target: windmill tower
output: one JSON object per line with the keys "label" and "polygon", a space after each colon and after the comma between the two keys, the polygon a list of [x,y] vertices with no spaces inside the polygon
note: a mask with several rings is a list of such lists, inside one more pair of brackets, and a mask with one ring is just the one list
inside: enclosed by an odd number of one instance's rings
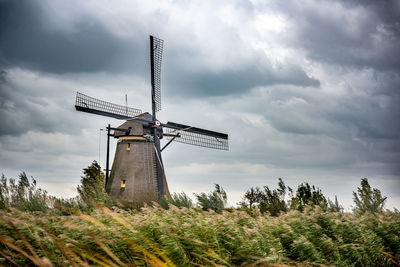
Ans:
{"label": "windmill tower", "polygon": [[[169,193],[161,153],[172,141],[221,150],[228,150],[228,135],[226,134],[172,122],[162,123],[156,119],[156,113],[161,110],[161,67],[163,44],[163,40],[150,36],[151,89],[152,114],[140,110],[103,101],[77,92],[75,108],[79,111],[125,120],[126,121],[115,129],[108,124],[107,131],[106,191],[115,199],[131,201],[140,201],[153,200],[163,196],[169,197]],[[109,176],[109,148],[110,136],[118,139],[113,165]],[[169,140],[161,149],[160,141],[164,136]]]}

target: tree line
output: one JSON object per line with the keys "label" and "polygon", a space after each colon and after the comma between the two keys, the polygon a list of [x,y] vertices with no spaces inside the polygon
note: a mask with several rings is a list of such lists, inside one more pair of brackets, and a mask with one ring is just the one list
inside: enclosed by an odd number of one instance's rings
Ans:
{"label": "tree line", "polygon": [[[52,209],[69,214],[68,210],[77,210],[88,212],[94,209],[96,205],[111,207],[117,205],[127,209],[140,209],[144,203],[114,202],[104,190],[105,177],[98,162],[94,161],[91,165],[83,169],[83,176],[81,176],[81,184],[77,187],[78,197],[66,199],[51,196],[44,190],[37,187],[36,181],[32,176],[30,182],[25,172],[20,173],[18,180],[6,178],[4,173],[0,180],[0,209],[6,209],[15,208],[26,211],[46,211]],[[258,210],[261,214],[267,214],[271,216],[278,216],[291,210],[297,210],[301,212],[308,207],[320,207],[323,211],[336,212],[343,212],[343,207],[339,204],[337,196],[333,201],[323,195],[322,190],[306,182],[302,183],[294,190],[285,184],[283,180],[279,177],[277,188],[272,189],[267,186],[261,187],[252,187],[245,192],[237,208],[250,212]],[[370,186],[367,178],[363,178],[358,188],[353,194],[354,207],[353,212],[362,214],[367,212],[372,213],[378,213],[383,211],[386,199],[382,195],[380,190]],[[204,210],[212,210],[220,214],[227,206],[227,193],[220,185],[216,184],[214,190],[208,193],[194,194],[197,206]],[[195,206],[192,200],[185,192],[172,194],[170,199],[163,198],[158,201],[160,206],[167,209],[172,205],[179,207],[193,208]],[[151,201],[147,204],[152,205]]]}
{"label": "tree line", "polygon": [[[295,192],[292,188],[285,185],[284,181],[280,177],[278,180],[278,188],[274,189],[270,189],[267,185],[262,188],[257,187],[253,187],[246,191],[241,202],[239,203],[241,207],[248,208],[258,207],[261,213],[265,213],[267,212],[272,216],[279,216],[279,214],[292,210],[302,211],[307,207],[312,207],[319,206],[323,211],[338,212],[343,212],[343,207],[339,203],[336,195],[333,201],[323,195],[322,190],[306,182],[300,184]],[[368,212],[373,213],[382,212],[384,208],[386,197],[383,197],[380,190],[370,186],[367,178],[363,178],[356,192],[353,192],[353,196],[354,204],[353,211],[357,213],[363,213]]]}

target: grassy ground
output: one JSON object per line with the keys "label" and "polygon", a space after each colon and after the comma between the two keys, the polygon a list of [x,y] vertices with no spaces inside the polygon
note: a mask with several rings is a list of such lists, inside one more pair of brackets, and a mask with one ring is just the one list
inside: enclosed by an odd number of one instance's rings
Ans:
{"label": "grassy ground", "polygon": [[110,266],[280,266],[322,266],[326,265],[349,266],[398,266],[400,262],[400,214],[396,212],[358,216],[347,213],[322,212],[318,208],[301,213],[293,211],[279,217],[262,216],[255,211],[249,212],[237,210],[225,211],[221,214],[193,209],[180,209],[173,207],[167,210],[157,207],[130,212],[116,208],[112,210],[100,207],[90,215],[78,213],[68,216],[64,216],[50,212],[44,213],[40,212],[30,213],[16,210],[0,211],[0,264],[21,266],[34,264],[42,266],[82,266],[87,265]]}

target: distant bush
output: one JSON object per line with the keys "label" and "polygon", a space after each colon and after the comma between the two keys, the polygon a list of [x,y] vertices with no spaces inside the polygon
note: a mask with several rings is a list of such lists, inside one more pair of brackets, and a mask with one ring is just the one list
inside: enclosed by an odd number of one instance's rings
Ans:
{"label": "distant bush", "polygon": [[279,178],[278,189],[270,190],[268,186],[264,186],[264,191],[261,195],[261,199],[259,203],[259,208],[261,213],[268,212],[272,216],[279,216],[283,212],[288,212],[288,205],[286,202],[286,197],[287,191],[292,191],[290,187],[287,187],[281,178]]}
{"label": "distant bush", "polygon": [[[254,188],[252,186],[250,189],[246,191],[243,198],[243,202],[239,204],[243,207],[247,207],[247,205],[250,209],[252,208],[254,204],[259,204],[263,197],[263,193],[258,186]],[[248,206],[247,204],[248,202]]]}
{"label": "distant bush", "polygon": [[202,209],[206,211],[211,209],[218,213],[221,213],[227,203],[227,196],[225,191],[222,187],[217,184],[215,184],[215,188],[214,190],[207,194],[205,193],[195,194],[198,204]]}
{"label": "distant bush", "polygon": [[2,209],[17,208],[23,211],[45,211],[49,209],[52,205],[54,198],[49,196],[46,191],[39,188],[37,188],[36,181],[32,176],[31,178],[32,182],[30,182],[25,172],[21,172],[19,176],[19,180],[17,181],[11,178],[7,179],[4,174],[2,174],[0,184],[0,208]]}
{"label": "distant bush", "polygon": [[337,199],[337,197],[335,194],[335,200],[334,202],[332,201],[328,198],[328,201],[327,210],[331,212],[342,212],[343,210],[343,208],[339,203]]}
{"label": "distant bush", "polygon": [[265,213],[267,212],[272,216],[277,216],[290,210],[290,209],[295,210],[303,211],[305,207],[312,206],[310,207],[319,206],[326,210],[327,206],[327,201],[321,190],[312,186],[307,183],[303,183],[299,185],[295,194],[295,195],[290,187],[286,186],[283,180],[279,177],[278,182],[278,189],[271,189],[265,185],[262,191],[258,187],[247,190],[243,197],[243,201],[238,204],[243,208],[251,208],[254,206],[258,207],[261,213]]}
{"label": "distant bush", "polygon": [[186,208],[191,208],[193,207],[193,203],[189,196],[187,196],[187,194],[183,192],[181,193],[173,193],[170,198],[162,197],[164,198],[159,199],[158,203],[161,207],[165,209],[169,209],[171,204],[179,208],[185,207]]}
{"label": "distant bush", "polygon": [[294,198],[292,198],[291,203],[291,207],[292,209],[296,209],[300,211],[303,211],[306,206],[319,206],[325,209],[326,209],[327,205],[327,201],[321,190],[322,189],[316,188],[313,184],[312,186],[310,185],[306,182],[299,185]]}
{"label": "distant bush", "polygon": [[169,201],[169,203],[170,203],[175,206],[180,208],[182,207],[191,208],[193,207],[193,203],[191,199],[186,193],[182,192],[180,193],[174,193]]}
{"label": "distant bush", "polygon": [[382,197],[381,191],[375,188],[371,188],[366,177],[361,180],[361,189],[359,186],[357,189],[357,193],[353,191],[353,199],[355,203],[354,212],[361,213],[361,214],[367,212],[373,213],[382,212],[383,210],[386,199],[386,197]]}
{"label": "distant bush", "polygon": [[77,190],[81,199],[90,207],[95,203],[99,205],[103,205],[109,207],[111,207],[113,203],[111,199],[105,190],[105,174],[101,170],[100,165],[94,160],[91,165],[84,169],[83,170],[84,176],[81,177],[81,185],[78,186]]}
{"label": "distant bush", "polygon": [[93,160],[93,163],[83,170],[84,176],[81,177],[81,184],[77,188],[79,196],[68,199],[58,198],[48,195],[47,191],[37,187],[36,180],[32,177],[30,182],[25,172],[20,173],[18,181],[12,178],[7,179],[3,173],[0,180],[0,209],[16,208],[23,211],[44,211],[53,210],[66,215],[71,214],[71,210],[77,210],[85,212],[89,212],[96,205],[111,207],[114,203],[105,191],[105,176],[97,162]]}

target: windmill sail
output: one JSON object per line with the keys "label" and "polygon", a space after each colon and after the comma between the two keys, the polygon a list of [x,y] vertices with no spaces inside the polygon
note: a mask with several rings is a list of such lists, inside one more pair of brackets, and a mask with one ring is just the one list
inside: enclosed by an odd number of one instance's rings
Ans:
{"label": "windmill sail", "polygon": [[105,116],[112,117],[118,119],[129,119],[138,115],[143,112],[139,109],[132,108],[125,106],[119,105],[108,102],[91,97],[78,92],[77,91],[75,106],[76,110],[100,115]]}
{"label": "windmill sail", "polygon": [[229,150],[228,139],[228,135],[226,134],[208,130],[190,126],[176,123],[172,122],[167,123],[162,126],[166,128],[166,133],[170,135],[179,134],[179,136],[167,136],[168,140],[174,138],[174,141],[192,145],[222,150]]}
{"label": "windmill sail", "polygon": [[161,110],[161,66],[162,60],[163,44],[163,40],[150,35],[150,49],[151,71],[151,75],[152,95],[152,99],[153,113]]}

